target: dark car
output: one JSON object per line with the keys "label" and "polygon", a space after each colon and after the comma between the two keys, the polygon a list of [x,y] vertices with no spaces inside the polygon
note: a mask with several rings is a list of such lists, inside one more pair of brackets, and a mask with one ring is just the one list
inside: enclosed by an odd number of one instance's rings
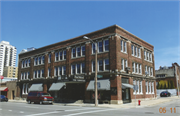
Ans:
{"label": "dark car", "polygon": [[0,101],[4,101],[8,102],[8,98],[5,97],[7,96],[1,95],[0,96]]}
{"label": "dark car", "polygon": [[52,97],[51,96],[49,93],[43,92],[29,92],[27,97],[27,101],[30,105],[31,102],[43,104],[45,103],[49,104],[53,104],[54,98]]}
{"label": "dark car", "polygon": [[164,91],[160,93],[160,97],[164,97],[162,96],[167,97],[171,96],[171,92],[170,94],[168,91]]}

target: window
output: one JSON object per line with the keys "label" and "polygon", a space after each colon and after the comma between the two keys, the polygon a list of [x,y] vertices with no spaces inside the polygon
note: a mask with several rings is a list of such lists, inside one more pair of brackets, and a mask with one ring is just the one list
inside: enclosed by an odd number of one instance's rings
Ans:
{"label": "window", "polygon": [[139,92],[141,95],[143,91],[142,90],[142,81],[140,81],[139,86]]}
{"label": "window", "polygon": [[151,76],[153,76],[153,68],[151,68]]}
{"label": "window", "polygon": [[38,72],[34,71],[34,78],[37,78],[37,73]]}
{"label": "window", "polygon": [[125,40],[124,42],[124,50],[125,54],[127,52],[127,48]]}
{"label": "window", "polygon": [[77,55],[75,56],[79,56],[77,57],[81,56],[80,49],[80,47],[77,47],[76,49],[77,53],[76,51]]}
{"label": "window", "polygon": [[98,52],[103,52],[103,48],[102,41],[98,42]]}
{"label": "window", "polygon": [[66,58],[66,50],[63,51],[63,57],[64,55],[63,60],[67,59]]}
{"label": "window", "polygon": [[26,79],[26,71],[24,74],[24,79]]}
{"label": "window", "polygon": [[72,74],[75,74],[75,65],[76,64],[72,65]]}
{"label": "window", "polygon": [[42,68],[41,73],[41,77],[44,77],[44,70]]}
{"label": "window", "polygon": [[98,71],[103,71],[103,60],[99,60],[98,63]]}
{"label": "window", "polygon": [[38,78],[40,78],[40,70],[37,71],[38,75]]}
{"label": "window", "polygon": [[85,63],[80,64],[83,66],[81,66],[82,68],[82,73],[85,73]]}
{"label": "window", "polygon": [[36,56],[35,59],[34,65],[37,65],[38,63],[38,61],[36,60],[38,60]]}
{"label": "window", "polygon": [[22,68],[24,68],[24,61],[22,61]]}
{"label": "window", "polygon": [[139,68],[139,73],[142,74],[142,67],[140,63]]}
{"label": "window", "polygon": [[138,64],[136,62],[136,73],[138,73]]}
{"label": "window", "polygon": [[121,40],[121,52],[123,52],[123,40]]}
{"label": "window", "polygon": [[63,66],[63,75],[66,75],[66,66]]}
{"label": "window", "polygon": [[109,70],[109,59],[105,59],[104,62],[105,66],[105,70]]}
{"label": "window", "polygon": [[62,75],[62,67],[59,67],[59,75]]}
{"label": "window", "polygon": [[136,45],[134,50],[136,50],[134,52],[136,57],[137,55],[137,48]]}
{"label": "window", "polygon": [[43,65],[45,61],[45,57],[43,56],[42,56],[42,61]]}
{"label": "window", "polygon": [[139,85],[139,81],[137,81],[137,83],[138,89],[137,94],[139,94],[139,87],[140,89]]}
{"label": "window", "polygon": [[58,61],[59,60],[58,56],[58,52],[56,52],[55,55],[55,61]]}
{"label": "window", "polygon": [[92,61],[92,72],[95,72],[95,61]]}
{"label": "window", "polygon": [[151,82],[149,82],[149,88],[148,86],[149,90],[149,93],[151,93]]}
{"label": "window", "polygon": [[109,40],[104,40],[104,49],[105,47],[104,51],[109,51]]}
{"label": "window", "polygon": [[148,72],[149,76],[151,76],[150,73],[150,67],[148,67]]}
{"label": "window", "polygon": [[39,64],[41,64],[41,57],[38,58]]}
{"label": "window", "polygon": [[51,54],[49,54],[48,57],[48,63],[52,62],[51,61]]}
{"label": "window", "polygon": [[27,73],[27,79],[31,78],[30,77],[29,75],[31,74],[28,72]]}
{"label": "window", "polygon": [[25,62],[25,66],[26,68],[28,63],[26,62],[28,62],[26,58]]}
{"label": "window", "polygon": [[80,72],[80,64],[75,65],[77,66],[76,69],[76,73],[79,74]]}
{"label": "window", "polygon": [[95,47],[96,47],[94,43],[92,43],[92,54],[96,53],[95,52]]}
{"label": "window", "polygon": [[84,56],[85,54],[85,45],[83,46],[81,46],[81,55]]}
{"label": "window", "polygon": [[76,51],[74,47],[72,50],[72,58],[76,57]]}
{"label": "window", "polygon": [[145,66],[145,73],[148,73],[147,68],[147,66]]}
{"label": "window", "polygon": [[54,74],[54,76],[58,76],[58,67],[55,67]]}
{"label": "window", "polygon": [[146,82],[146,94],[148,94],[148,82]]}
{"label": "window", "polygon": [[30,64],[31,60],[29,58],[28,60],[28,66],[30,66]]}
{"label": "window", "polygon": [[149,59],[149,52],[145,53],[148,55],[146,56],[148,61]]}
{"label": "window", "polygon": [[138,50],[138,57],[141,58],[141,52],[139,47]]}
{"label": "window", "polygon": [[144,51],[144,59],[146,59],[146,51]]}
{"label": "window", "polygon": [[29,84],[27,82],[26,87],[26,94],[28,94],[29,90]]}
{"label": "window", "polygon": [[149,53],[149,61],[152,61],[152,55],[153,54]]}
{"label": "window", "polygon": [[132,56],[134,56],[134,47],[135,46],[131,45]]}
{"label": "window", "polygon": [[132,63],[132,72],[136,73],[135,72],[135,63]]}
{"label": "window", "polygon": [[[136,85],[136,80],[133,80],[133,85]],[[133,94],[137,93],[136,92],[136,90],[133,90]]]}
{"label": "window", "polygon": [[152,83],[152,92],[154,95],[154,83],[152,81],[151,85]]}
{"label": "window", "polygon": [[125,71],[124,70],[124,59],[121,59],[121,70]]}
{"label": "window", "polygon": [[48,69],[48,77],[50,77],[51,73],[51,69],[49,67]]}
{"label": "window", "polygon": [[22,94],[25,94],[26,92],[25,93],[26,89],[25,91],[26,85],[24,82],[22,90]]}

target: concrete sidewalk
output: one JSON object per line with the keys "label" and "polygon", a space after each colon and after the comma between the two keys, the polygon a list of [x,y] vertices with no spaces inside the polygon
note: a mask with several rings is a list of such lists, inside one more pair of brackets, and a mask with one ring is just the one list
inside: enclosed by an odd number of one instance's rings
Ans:
{"label": "concrete sidewalk", "polygon": [[[98,107],[102,107],[106,108],[104,107],[113,108],[139,108],[143,107],[156,105],[159,104],[166,102],[169,102],[176,99],[180,99],[180,98],[177,97],[179,96],[173,96],[169,97],[157,97],[157,99],[149,100],[145,100],[141,101],[141,105],[139,107],[138,104],[138,98],[136,101],[136,105],[135,102],[124,104],[117,105],[115,104],[98,104]],[[69,106],[73,106],[88,107],[94,107],[95,105],[91,103],[83,103],[79,104],[75,103],[54,103],[54,105],[58,105]],[[9,102],[22,102],[26,103],[26,100],[9,100]]]}

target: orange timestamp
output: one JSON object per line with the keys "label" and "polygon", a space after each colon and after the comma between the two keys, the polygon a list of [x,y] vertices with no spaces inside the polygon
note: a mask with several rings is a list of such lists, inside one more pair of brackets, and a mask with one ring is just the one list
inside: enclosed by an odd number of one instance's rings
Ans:
{"label": "orange timestamp", "polygon": [[[159,110],[160,113],[166,113],[166,107],[162,107],[164,108],[160,107]],[[176,108],[170,108],[172,114],[173,112],[173,110],[175,114],[176,112]]]}

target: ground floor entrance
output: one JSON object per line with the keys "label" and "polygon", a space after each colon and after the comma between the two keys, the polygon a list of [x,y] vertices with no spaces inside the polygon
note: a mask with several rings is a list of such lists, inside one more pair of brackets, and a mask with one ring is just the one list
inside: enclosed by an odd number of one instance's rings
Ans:
{"label": "ground floor entrance", "polygon": [[122,99],[123,103],[130,103],[131,102],[130,89],[128,88],[124,89],[122,89]]}

